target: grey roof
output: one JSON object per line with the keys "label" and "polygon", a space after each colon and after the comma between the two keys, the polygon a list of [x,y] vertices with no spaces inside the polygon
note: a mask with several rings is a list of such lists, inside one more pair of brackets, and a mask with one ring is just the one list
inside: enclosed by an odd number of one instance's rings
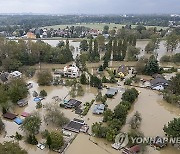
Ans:
{"label": "grey roof", "polygon": [[151,86],[162,85],[168,85],[169,81],[165,79],[159,78],[155,78],[157,79],[153,79],[150,81],[151,85]]}
{"label": "grey roof", "polygon": [[119,91],[115,88],[109,88],[106,93],[106,95],[114,95]]}
{"label": "grey roof", "polygon": [[128,73],[128,68],[124,65],[122,65],[118,68],[117,73],[121,72],[125,74]]}
{"label": "grey roof", "polygon": [[2,73],[1,75],[0,73],[0,80],[3,82],[7,82],[8,80],[8,75],[6,73]]}
{"label": "grey roof", "polygon": [[156,74],[158,73],[152,75],[152,76],[154,79],[159,78],[165,79],[163,75],[161,74]]}
{"label": "grey roof", "polygon": [[82,102],[79,101],[74,99],[70,99],[69,101],[65,103],[66,106],[70,108],[77,108]]}
{"label": "grey roof", "polygon": [[96,114],[102,114],[104,112],[105,106],[104,104],[97,104],[94,106],[93,113]]}

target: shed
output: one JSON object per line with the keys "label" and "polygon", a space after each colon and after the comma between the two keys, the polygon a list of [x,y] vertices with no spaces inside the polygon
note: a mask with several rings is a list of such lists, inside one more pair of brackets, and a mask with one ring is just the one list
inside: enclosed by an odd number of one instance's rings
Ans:
{"label": "shed", "polygon": [[16,115],[12,113],[8,112],[4,114],[3,113],[3,117],[7,119],[11,120],[15,119],[17,115]]}
{"label": "shed", "polygon": [[14,119],[14,122],[19,125],[21,125],[23,121],[21,121],[23,120],[17,117],[18,118]]}

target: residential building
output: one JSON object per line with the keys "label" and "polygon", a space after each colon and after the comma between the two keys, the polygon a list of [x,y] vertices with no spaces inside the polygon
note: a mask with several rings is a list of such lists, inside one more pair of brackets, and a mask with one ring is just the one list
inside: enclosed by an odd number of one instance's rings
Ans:
{"label": "residential building", "polygon": [[74,64],[67,66],[64,67],[64,72],[63,70],[64,74],[65,77],[76,78],[80,76],[80,71],[78,67]]}
{"label": "residential building", "polygon": [[94,108],[93,109],[93,114],[99,114],[97,115],[102,114],[104,113],[105,105],[103,104],[95,104]]}

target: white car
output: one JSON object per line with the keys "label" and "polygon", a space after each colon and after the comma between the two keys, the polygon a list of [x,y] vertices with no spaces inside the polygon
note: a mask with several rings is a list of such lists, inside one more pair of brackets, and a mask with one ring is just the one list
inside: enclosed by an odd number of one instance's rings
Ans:
{"label": "white car", "polygon": [[36,145],[38,146],[37,147],[42,150],[45,149],[45,145],[40,143]]}

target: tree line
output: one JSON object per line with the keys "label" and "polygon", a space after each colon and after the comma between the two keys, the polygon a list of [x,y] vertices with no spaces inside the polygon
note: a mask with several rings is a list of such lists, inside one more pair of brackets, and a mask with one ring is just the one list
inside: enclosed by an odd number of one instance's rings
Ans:
{"label": "tree line", "polygon": [[33,42],[34,41],[29,41],[25,42],[24,40],[18,40],[18,42],[14,41],[9,41],[2,38],[0,38],[0,64],[3,68],[5,70],[11,72],[9,71],[14,71],[19,69],[19,67],[26,65],[32,65],[36,64],[40,62],[51,63],[55,63],[64,64],[73,60],[73,58],[70,45],[68,40],[66,40],[66,43],[62,42],[61,42],[56,46],[58,47],[53,47],[48,44],[41,41]]}

